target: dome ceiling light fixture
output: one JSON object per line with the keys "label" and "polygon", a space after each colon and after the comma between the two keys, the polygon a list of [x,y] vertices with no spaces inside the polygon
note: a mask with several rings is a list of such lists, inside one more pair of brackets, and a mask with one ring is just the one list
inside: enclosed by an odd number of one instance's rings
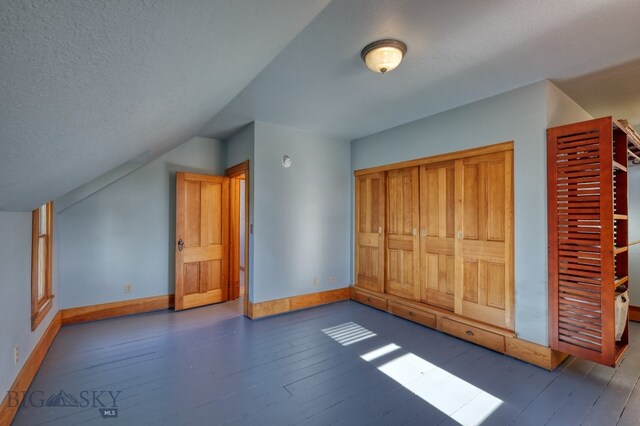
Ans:
{"label": "dome ceiling light fixture", "polygon": [[361,57],[369,69],[378,73],[385,73],[394,69],[399,65],[407,51],[407,45],[399,40],[389,39],[383,39],[371,43],[364,47],[361,52]]}

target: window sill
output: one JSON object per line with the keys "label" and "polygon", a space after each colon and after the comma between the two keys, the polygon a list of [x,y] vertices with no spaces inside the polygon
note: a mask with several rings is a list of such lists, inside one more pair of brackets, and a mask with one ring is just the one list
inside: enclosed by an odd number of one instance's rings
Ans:
{"label": "window sill", "polygon": [[47,300],[42,303],[38,311],[35,315],[32,315],[31,326],[31,331],[35,331],[39,325],[46,316],[51,309],[52,305],[52,301],[54,296],[50,296]]}

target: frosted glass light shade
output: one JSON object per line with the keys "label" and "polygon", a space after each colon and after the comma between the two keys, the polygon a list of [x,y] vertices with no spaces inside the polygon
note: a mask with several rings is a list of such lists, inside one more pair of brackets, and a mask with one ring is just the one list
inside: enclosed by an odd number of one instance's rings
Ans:
{"label": "frosted glass light shade", "polygon": [[385,73],[394,69],[399,65],[407,51],[407,47],[404,43],[397,40],[379,40],[368,45],[361,51],[361,57],[369,69],[375,72],[381,73]]}

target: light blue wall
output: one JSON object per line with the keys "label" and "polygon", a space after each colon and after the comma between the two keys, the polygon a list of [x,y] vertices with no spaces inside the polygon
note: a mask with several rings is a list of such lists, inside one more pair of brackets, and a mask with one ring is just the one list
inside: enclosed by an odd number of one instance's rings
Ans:
{"label": "light blue wall", "polygon": [[[254,194],[255,172],[255,157],[254,153],[255,139],[255,124],[251,123],[242,129],[225,142],[226,150],[226,167],[228,168],[249,159],[250,170],[249,175],[249,222],[253,224],[254,216]],[[254,273],[253,269],[254,259],[254,244],[253,235],[249,235],[249,301],[253,301],[253,281]]]}
{"label": "light blue wall", "polygon": [[[256,121],[255,128],[254,216],[253,296],[251,300],[257,302],[350,286],[349,260],[351,256],[349,244],[351,231],[350,227],[349,190],[350,174],[349,167],[350,150],[348,141],[333,139],[291,128]],[[284,154],[291,156],[292,164],[291,168],[284,168],[281,163]],[[313,287],[314,277],[319,278],[319,286]],[[330,277],[334,277],[336,282],[330,283]]]}
{"label": "light blue wall", "polygon": [[[629,184],[629,242],[640,240],[640,165],[630,166],[628,170]],[[630,303],[634,306],[640,306],[640,244],[629,247],[629,285]]]}
{"label": "light blue wall", "polygon": [[[515,274],[516,318],[516,331],[520,338],[544,345],[548,344],[547,320],[548,316],[547,290],[546,191],[546,129],[550,121],[576,122],[584,111],[567,100],[566,96],[546,80],[416,121],[351,142],[351,169],[354,170],[514,140]],[[550,111],[549,105],[561,106],[558,110]],[[353,255],[350,270],[353,277]]]}
{"label": "light blue wall", "polygon": [[[70,207],[59,214],[60,240],[60,277],[62,284],[61,307],[66,308],[168,294],[174,292],[175,202],[175,171],[223,175],[225,167],[225,152],[223,143],[212,139],[194,138],[148,164],[138,169]],[[130,294],[124,294],[124,283],[134,284],[134,291]]]}
{"label": "light blue wall", "polygon": [[[54,263],[52,288],[54,296],[52,308],[46,317],[34,332],[31,331],[31,213],[0,212],[0,287],[0,385],[1,399],[9,389],[26,360],[58,311],[59,301],[59,290],[56,263],[57,229],[54,217],[54,240],[53,244],[54,256]],[[14,348],[17,344],[20,349],[20,359],[18,365],[14,363]]]}

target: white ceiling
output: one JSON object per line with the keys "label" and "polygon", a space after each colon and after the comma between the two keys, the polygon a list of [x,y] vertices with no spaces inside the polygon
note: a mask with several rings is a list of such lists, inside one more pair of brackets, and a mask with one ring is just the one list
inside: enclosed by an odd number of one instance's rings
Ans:
{"label": "white ceiling", "polygon": [[553,80],[556,85],[595,117],[611,115],[620,119],[627,119],[640,132],[640,58],[627,63],[577,77],[564,80]]}
{"label": "white ceiling", "polygon": [[30,210],[47,200],[55,198],[147,151],[151,158],[189,139],[260,72],[326,5],[330,0],[114,0],[105,1],[67,0],[43,1],[2,0],[0,4],[0,210]]}
{"label": "white ceiling", "polygon": [[[249,122],[260,119],[350,140],[546,78],[550,78],[594,115],[613,114],[639,124],[637,71],[640,54],[640,3],[636,0],[332,0],[127,0],[100,2],[81,0],[35,1],[0,0],[0,210],[28,210],[59,196],[138,156],[150,159],[196,135],[223,138]],[[402,66],[387,75],[373,74],[359,60],[360,48],[374,40],[387,37],[399,38],[409,46]],[[635,82],[635,89],[627,94],[628,80]]]}
{"label": "white ceiling", "polygon": [[[274,122],[347,139],[353,139],[547,78],[565,80],[640,58],[640,2],[636,0],[450,0],[446,1],[432,0],[333,0],[299,36],[237,97],[199,133],[203,136],[225,137],[252,120]],[[408,53],[399,68],[385,75],[371,73],[360,60],[359,51],[371,41],[388,37],[397,38],[408,44]],[[592,87],[576,88],[576,97]],[[592,98],[597,105],[599,97],[595,93]]]}

